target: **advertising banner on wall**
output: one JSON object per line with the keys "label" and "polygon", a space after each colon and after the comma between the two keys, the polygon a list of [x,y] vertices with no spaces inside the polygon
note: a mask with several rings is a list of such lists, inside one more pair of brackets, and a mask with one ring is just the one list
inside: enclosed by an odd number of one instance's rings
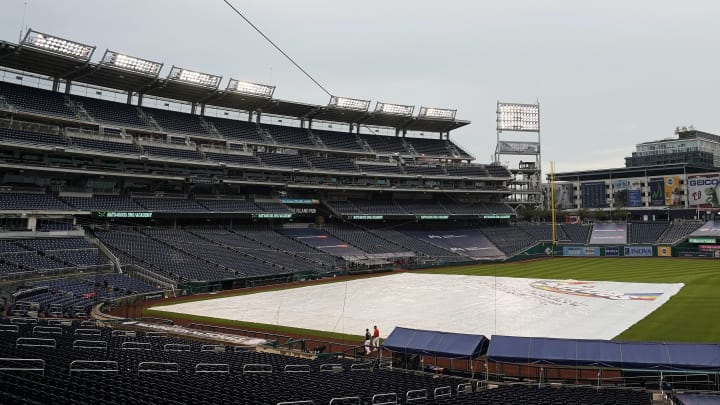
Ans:
{"label": "advertising banner on wall", "polygon": [[633,179],[628,179],[627,200],[627,206],[632,207],[638,207],[642,206],[642,186],[643,180],[638,178]]}
{"label": "advertising banner on wall", "polygon": [[605,182],[588,182],[581,184],[581,188],[582,208],[603,208],[607,207],[607,203],[605,189]]}
{"label": "advertising banner on wall", "polygon": [[590,247],[578,246],[576,247],[563,247],[563,256],[600,256],[600,247]]}
{"label": "advertising banner on wall", "polygon": [[612,182],[613,198],[614,206],[617,208],[621,208],[627,206],[628,196],[628,183],[629,183],[627,179],[613,179]]}
{"label": "advertising banner on wall", "polygon": [[648,182],[650,197],[650,206],[665,206],[665,190],[664,192],[665,184],[665,178],[649,178]]}
{"label": "advertising banner on wall", "polygon": [[497,144],[497,150],[499,153],[510,154],[535,154],[540,152],[540,142],[526,142],[504,141],[499,141]]}
{"label": "advertising banner on wall", "polygon": [[604,255],[607,256],[619,256],[619,247],[617,246],[609,246],[604,248]]}
{"label": "advertising banner on wall", "polygon": [[708,258],[713,257],[713,253],[711,252],[704,252],[683,251],[679,252],[679,257],[697,257]]}
{"label": "advertising banner on wall", "polygon": [[672,255],[672,251],[670,246],[658,246],[657,249],[657,255],[660,257],[671,257]]}
{"label": "advertising banner on wall", "polygon": [[631,257],[648,257],[653,256],[653,251],[652,246],[624,246],[624,256]]}
{"label": "advertising banner on wall", "polygon": [[682,191],[680,183],[680,176],[664,176],[664,193],[665,205],[672,207],[678,207],[683,205],[682,196]]}
{"label": "advertising banner on wall", "polygon": [[719,197],[720,189],[720,174],[714,173],[715,174],[695,175],[688,176],[688,192],[689,204],[691,207],[706,208],[720,207]]}
{"label": "advertising banner on wall", "polygon": [[612,180],[613,194],[614,205],[616,208],[629,207],[638,207],[642,205],[642,194],[641,189],[642,183],[642,179],[634,179],[616,179]]}
{"label": "advertising banner on wall", "polygon": [[630,207],[638,207],[642,206],[642,193],[640,189],[636,190],[628,190],[628,204],[626,204]]}
{"label": "advertising banner on wall", "polygon": [[574,189],[572,183],[566,183],[564,184],[555,184],[555,196],[554,194],[555,202],[555,209],[570,209],[574,208]]}

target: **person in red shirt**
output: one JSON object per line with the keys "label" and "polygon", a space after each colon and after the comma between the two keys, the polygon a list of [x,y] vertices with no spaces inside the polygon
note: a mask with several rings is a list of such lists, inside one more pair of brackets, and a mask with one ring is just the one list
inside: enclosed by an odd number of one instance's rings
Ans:
{"label": "person in red shirt", "polygon": [[373,351],[377,351],[379,348],[380,333],[378,328],[376,324],[374,327],[372,341]]}

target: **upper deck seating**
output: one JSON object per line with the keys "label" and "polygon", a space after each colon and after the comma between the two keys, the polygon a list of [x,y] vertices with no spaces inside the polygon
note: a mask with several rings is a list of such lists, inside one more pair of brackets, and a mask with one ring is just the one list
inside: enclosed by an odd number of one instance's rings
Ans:
{"label": "upper deck seating", "polygon": [[313,142],[307,129],[287,126],[283,126],[267,124],[260,124],[261,129],[267,131],[275,142],[278,144],[301,146],[317,147],[314,142]]}
{"label": "upper deck seating", "polygon": [[210,136],[210,134],[199,117],[191,114],[159,109],[143,107],[143,111],[154,119],[156,123],[166,130],[170,132],[202,136]]}
{"label": "upper deck seating", "polygon": [[133,201],[129,196],[121,195],[97,194],[90,196],[64,196],[59,198],[71,206],[81,210],[96,211],[127,211],[131,212],[144,211],[145,209]]}
{"label": "upper deck seating", "polygon": [[495,177],[499,177],[506,178],[512,177],[512,175],[508,170],[506,167],[500,165],[496,165],[490,164],[492,165],[486,165],[485,167],[490,175],[490,176]]}
{"label": "upper deck seating", "polygon": [[397,164],[393,165],[384,165],[364,164],[358,161],[357,166],[361,172],[369,173],[388,174],[403,174],[402,170]]}
{"label": "upper deck seating", "polygon": [[133,143],[115,142],[112,138],[100,139],[77,137],[69,137],[72,146],[77,148],[86,149],[112,154],[140,155],[141,152],[137,145]]}
{"label": "upper deck seating", "polygon": [[72,208],[51,194],[39,193],[7,192],[0,192],[0,210],[50,210],[67,211],[72,210]]}
{"label": "upper deck seating", "polygon": [[157,198],[149,197],[133,197],[134,201],[146,209],[150,211],[177,212],[201,212],[206,210],[203,206],[192,200],[185,198],[155,197]]}
{"label": "upper deck seating", "polygon": [[486,166],[475,164],[467,164],[461,165],[448,165],[445,167],[447,172],[449,176],[462,177],[490,177],[490,175],[485,167]]}
{"label": "upper deck seating", "polygon": [[67,104],[64,94],[47,90],[9,83],[0,81],[0,96],[4,97],[7,102],[19,110],[26,112],[68,118],[75,118],[75,114]]}
{"label": "upper deck seating", "polygon": [[292,168],[309,168],[308,164],[301,155],[276,153],[258,152],[257,155],[262,163],[268,166],[272,166]]}
{"label": "upper deck seating", "polygon": [[266,143],[265,138],[260,135],[258,127],[255,123],[230,119],[221,118],[205,117],[206,122],[212,125],[221,135],[224,139],[248,142]]}
{"label": "upper deck seating", "polygon": [[365,142],[377,153],[392,154],[397,153],[403,155],[408,155],[409,153],[404,143],[402,138],[396,137],[375,135],[363,134],[359,134],[360,138]]}
{"label": "upper deck seating", "polygon": [[226,164],[244,166],[259,166],[259,161],[254,155],[236,154],[218,152],[214,152],[204,151],[205,154],[208,160],[222,162]]}
{"label": "upper deck seating", "polygon": [[143,145],[143,149],[146,154],[159,157],[174,159],[184,160],[199,161],[204,160],[200,154],[197,150],[183,149],[174,148],[170,147],[165,147],[150,145]]}
{"label": "upper deck seating", "polygon": [[0,128],[0,142],[5,141],[17,142],[34,145],[49,146],[67,146],[67,140],[62,135],[56,134],[52,134],[23,130],[7,128]]}
{"label": "upper deck seating", "polygon": [[319,170],[336,171],[357,172],[358,170],[354,163],[352,159],[345,157],[330,157],[316,156],[312,156],[308,158],[313,167],[314,168]]}
{"label": "upper deck seating", "polygon": [[96,122],[124,127],[128,127],[146,129],[151,129],[142,119],[138,113],[137,107],[129,104],[73,95],[71,97],[75,103],[85,109],[87,112]]}
{"label": "upper deck seating", "polygon": [[228,199],[218,198],[214,199],[210,198],[199,198],[194,200],[209,211],[214,212],[250,213],[259,213],[263,211],[256,205],[252,201],[239,199]]}
{"label": "upper deck seating", "polygon": [[352,151],[361,152],[365,151],[358,140],[357,135],[352,133],[345,133],[333,131],[329,131],[312,129],[311,132],[316,137],[329,149],[345,150]]}
{"label": "upper deck seating", "polygon": [[448,141],[443,139],[433,139],[410,137],[406,137],[405,140],[407,144],[411,145],[415,152],[419,155],[445,157],[454,155],[448,147]]}
{"label": "upper deck seating", "polygon": [[447,176],[443,169],[442,165],[431,165],[405,164],[404,169],[407,174],[415,174],[433,176]]}

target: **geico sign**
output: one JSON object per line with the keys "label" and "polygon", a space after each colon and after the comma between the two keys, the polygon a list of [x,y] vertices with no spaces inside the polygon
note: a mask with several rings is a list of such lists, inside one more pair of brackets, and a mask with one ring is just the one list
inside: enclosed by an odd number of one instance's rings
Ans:
{"label": "geico sign", "polygon": [[692,186],[714,186],[718,185],[720,180],[717,178],[713,178],[711,179],[690,179],[689,181],[689,185]]}

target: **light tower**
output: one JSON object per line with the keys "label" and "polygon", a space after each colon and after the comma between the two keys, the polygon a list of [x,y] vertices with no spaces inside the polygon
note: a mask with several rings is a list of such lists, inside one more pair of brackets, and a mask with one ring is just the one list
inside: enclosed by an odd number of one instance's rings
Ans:
{"label": "light tower", "polygon": [[514,178],[509,185],[513,192],[506,201],[515,208],[519,206],[538,207],[542,204],[541,152],[540,141],[540,109],[539,102],[534,104],[505,103],[497,101],[497,143],[495,153],[495,161],[500,164],[506,156],[512,156],[514,164],[517,159],[517,167],[508,167]]}

